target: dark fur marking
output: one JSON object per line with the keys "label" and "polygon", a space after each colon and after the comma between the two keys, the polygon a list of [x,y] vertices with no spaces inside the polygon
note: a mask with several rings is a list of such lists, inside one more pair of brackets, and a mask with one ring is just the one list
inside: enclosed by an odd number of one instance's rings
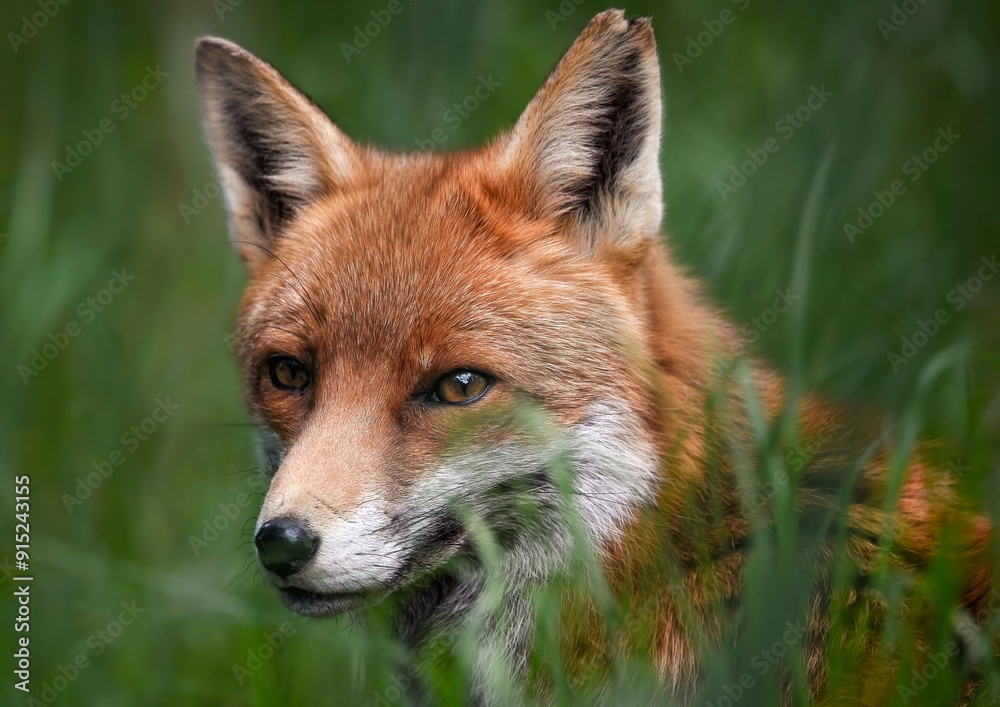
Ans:
{"label": "dark fur marking", "polygon": [[397,630],[402,640],[409,645],[415,645],[424,637],[423,632],[438,609],[460,585],[460,579],[452,573],[443,572],[413,590],[402,604],[397,617]]}
{"label": "dark fur marking", "polygon": [[590,177],[577,184],[570,192],[571,200],[580,211],[587,215],[596,205],[597,197],[603,192],[612,190],[620,173],[639,156],[644,138],[650,127],[649,114],[643,109],[644,89],[641,77],[636,75],[641,68],[641,57],[639,49],[632,49],[616,69],[616,81],[605,98],[602,108],[592,121],[590,132],[593,136],[593,144],[599,157],[593,168]]}
{"label": "dark fur marking", "polygon": [[239,157],[235,165],[243,179],[262,200],[261,209],[258,219],[280,228],[301,204],[301,200],[273,187],[269,177],[281,173],[283,166],[282,154],[268,146],[264,133],[279,130],[278,125],[272,125],[267,118],[261,126],[261,116],[245,109],[240,100],[234,98],[226,103],[222,113],[231,117],[232,123],[230,139],[237,145]]}
{"label": "dark fur marking", "polygon": [[[297,195],[275,188],[271,179],[286,170],[290,154],[307,161],[306,146],[289,144],[275,150],[275,144],[282,141],[267,139],[282,133],[283,127],[268,111],[257,107],[253,89],[243,81],[218,72],[214,75],[220,82],[220,92],[224,98],[219,108],[220,115],[227,119],[227,138],[235,153],[232,165],[243,180],[257,196],[256,215],[262,233],[274,235],[300,209],[313,194]],[[310,97],[293,86],[310,104],[320,110]]]}

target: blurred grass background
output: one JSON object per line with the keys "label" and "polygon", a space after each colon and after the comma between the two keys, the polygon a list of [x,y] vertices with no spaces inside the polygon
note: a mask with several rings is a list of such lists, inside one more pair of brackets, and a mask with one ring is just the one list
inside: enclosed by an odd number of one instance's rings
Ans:
{"label": "blurred grass background", "polygon": [[[235,366],[225,343],[245,275],[226,242],[222,198],[211,194],[212,168],[202,134],[193,76],[192,43],[201,34],[225,35],[274,64],[360,141],[408,151],[441,128],[447,149],[477,144],[512,123],[579,30],[604,6],[589,2],[454,2],[414,0],[347,62],[342,46],[387,3],[148,2],[8,0],[0,9],[0,203],[0,462],[3,473],[0,559],[13,556],[14,475],[31,476],[32,680],[35,697],[83,652],[91,661],[57,696],[63,704],[126,705],[369,704],[391,684],[393,647],[376,619],[303,622],[283,609],[257,576],[246,534],[260,498]],[[774,3],[741,0],[704,3],[632,2],[626,13],[652,16],[659,46],[666,107],[663,159],[669,240],[679,260],[704,279],[711,296],[758,339],[751,350],[794,372],[801,385],[880,405],[950,444],[965,467],[959,485],[997,518],[1000,467],[1000,278],[992,279],[958,312],[947,295],[1000,249],[998,130],[1000,126],[1000,8],[994,3],[929,0],[886,38],[878,22],[892,22],[893,2]],[[6,563],[0,586],[5,705],[26,702],[10,685],[15,605]],[[886,358],[941,307],[951,318],[897,373]],[[770,137],[781,145],[745,184],[723,201],[717,184]],[[898,178],[908,188],[852,245],[843,229]],[[107,118],[113,128],[71,172],[57,176],[52,166]],[[933,145],[939,128],[961,136],[913,183],[903,164]],[[833,93],[787,140],[775,123],[805,103],[815,85]],[[481,76],[501,85],[457,127],[444,112],[473,92]],[[20,371],[71,322],[80,329],[25,385]],[[66,505],[79,483],[118,450],[124,461],[79,504]],[[167,399],[180,407],[136,446],[122,436]],[[288,640],[241,683],[235,674],[285,621]],[[752,323],[789,287],[802,299],[765,331]],[[725,9],[735,19],[680,68],[675,53],[684,53]],[[98,654],[99,636],[133,599],[144,611]],[[140,85],[150,66],[167,76],[124,116],[120,96]],[[951,704],[955,681],[942,679],[908,703]],[[98,312],[86,299],[99,296],[117,271],[135,277]],[[952,572],[943,557],[921,591],[948,596]],[[778,596],[755,591],[750,611],[765,616]],[[215,537],[205,528],[228,509],[234,516]],[[214,538],[194,550],[190,538]]]}

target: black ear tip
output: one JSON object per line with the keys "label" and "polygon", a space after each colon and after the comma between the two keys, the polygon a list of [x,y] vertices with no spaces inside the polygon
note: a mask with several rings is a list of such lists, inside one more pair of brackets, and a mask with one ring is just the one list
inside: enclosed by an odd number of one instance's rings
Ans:
{"label": "black ear tip", "polygon": [[602,41],[612,45],[637,42],[641,44],[655,49],[655,40],[652,28],[651,17],[627,18],[623,10],[617,9],[610,9],[597,14],[583,31],[581,36],[597,37]]}
{"label": "black ear tip", "polygon": [[648,17],[642,17],[629,20],[629,27],[630,35],[635,38],[644,49],[655,51],[656,47],[656,43],[655,36],[652,25],[652,19]]}
{"label": "black ear tip", "polygon": [[638,18],[632,18],[628,20],[629,29],[632,30],[638,34],[651,33],[652,31],[652,17],[640,17]]}
{"label": "black ear tip", "polygon": [[614,29],[647,29],[651,28],[651,17],[639,17],[631,18],[627,17],[623,9],[609,9],[599,13],[593,17],[589,24],[606,27]]}

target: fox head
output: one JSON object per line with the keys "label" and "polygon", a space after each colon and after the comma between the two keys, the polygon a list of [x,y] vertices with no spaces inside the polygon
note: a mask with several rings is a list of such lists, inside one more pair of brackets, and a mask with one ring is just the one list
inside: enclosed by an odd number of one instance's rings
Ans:
{"label": "fox head", "polygon": [[[612,542],[634,508],[655,494],[662,447],[658,379],[684,356],[656,333],[673,328],[680,338],[691,326],[654,303],[664,297],[651,270],[668,267],[657,254],[663,205],[658,161],[661,125],[659,72],[651,23],[610,10],[597,16],[568,50],[512,129],[481,149],[445,154],[394,154],[354,143],[312,102],[268,64],[227,40],[205,37],[197,43],[197,73],[206,129],[224,189],[232,242],[250,274],[235,338],[249,412],[260,428],[271,479],[255,535],[259,564],[288,608],[320,617],[360,608],[437,572],[455,556],[477,552],[467,521],[476,516],[493,529],[508,572],[540,576],[562,557],[570,533],[557,508],[561,495],[551,470],[556,459],[564,465],[580,518],[596,545]],[[540,513],[520,514],[508,501],[513,493],[535,499]],[[526,424],[526,409],[545,424]]]}

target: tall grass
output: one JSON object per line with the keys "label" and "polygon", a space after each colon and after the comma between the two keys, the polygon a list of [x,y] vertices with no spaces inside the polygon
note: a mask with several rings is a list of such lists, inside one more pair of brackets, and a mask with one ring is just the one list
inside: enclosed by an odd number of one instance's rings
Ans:
{"label": "tall grass", "polygon": [[[529,2],[485,3],[411,2],[348,63],[342,48],[384,3],[282,4],[100,1],[63,4],[25,44],[0,49],[0,378],[0,468],[4,472],[1,558],[13,556],[14,476],[31,475],[32,696],[58,683],[58,704],[142,705],[403,704],[394,691],[407,653],[391,637],[387,607],[330,621],[304,621],[283,609],[255,571],[250,533],[261,496],[237,375],[226,339],[245,276],[226,242],[222,200],[213,193],[194,89],[191,42],[199,34],[226,35],[273,62],[359,140],[404,150],[441,128],[447,149],[476,144],[512,122],[580,28],[603,6]],[[666,237],[677,259],[705,281],[707,291],[754,340],[750,351],[789,373],[794,393],[810,390],[888,411],[903,450],[919,437],[940,439],[965,504],[999,518],[1000,277],[986,282],[970,298],[948,295],[997,252],[998,9],[993,3],[930,0],[884,39],[894,3],[851,1],[782,5],[633,3],[629,15],[652,15],[660,49],[665,101]],[[766,504],[775,523],[759,529],[747,575],[741,630],[722,646],[705,646],[708,680],[696,703],[726,704],[720,691],[749,671],[755,680],[739,703],[773,705],[777,671],[759,672],[752,658],[804,610],[808,583],[784,561],[810,549],[793,514],[792,484]],[[912,688],[909,640],[916,627],[928,634],[931,653],[944,651],[966,617],[953,609],[958,591],[955,539],[943,536],[939,555],[917,575],[882,568],[870,581],[887,608],[883,618],[832,613],[835,628],[866,624],[904,657],[891,681]],[[973,663],[986,686],[973,704],[988,704],[1000,687],[990,639],[1000,628],[1000,615],[988,615],[980,641],[912,695],[895,688],[891,704],[953,705]],[[538,635],[533,674],[562,705],[584,700],[564,679],[554,612],[559,591],[594,592],[601,584],[582,559],[576,574],[537,595]],[[460,649],[427,661],[434,703],[466,704],[471,636],[455,638]],[[621,656],[603,696],[612,704],[667,703],[642,660]],[[782,464],[773,439],[794,439],[794,431],[757,427],[761,461],[739,470],[749,485],[773,479]],[[870,646],[844,640],[830,643],[830,681],[846,684]],[[454,130],[443,113],[490,74],[501,87]],[[906,189],[852,244],[844,230],[897,179]],[[780,147],[724,200],[718,186],[771,137]],[[60,180],[51,166],[107,119],[113,128]],[[123,118],[114,103],[158,64],[169,75]],[[914,182],[903,166],[950,127],[958,136]],[[3,653],[15,650],[13,581],[0,573]],[[20,34],[39,3],[13,0],[0,7],[0,31]],[[677,59],[726,8],[735,19],[679,71]],[[775,124],[807,101],[814,86],[833,94],[790,134]],[[136,444],[122,438],[166,398],[180,407]],[[948,320],[900,365],[889,362],[940,308]],[[99,310],[88,304],[123,270],[134,279]],[[19,368],[65,333],[65,344],[27,379]],[[777,289],[799,297],[786,315],[765,323]],[[143,610],[111,639],[124,601]],[[791,669],[798,702],[805,705],[802,671]],[[2,702],[26,703],[7,681]],[[844,519],[835,514],[824,520],[836,538]],[[88,667],[70,669],[79,654]],[[802,647],[791,645],[793,667]]]}

